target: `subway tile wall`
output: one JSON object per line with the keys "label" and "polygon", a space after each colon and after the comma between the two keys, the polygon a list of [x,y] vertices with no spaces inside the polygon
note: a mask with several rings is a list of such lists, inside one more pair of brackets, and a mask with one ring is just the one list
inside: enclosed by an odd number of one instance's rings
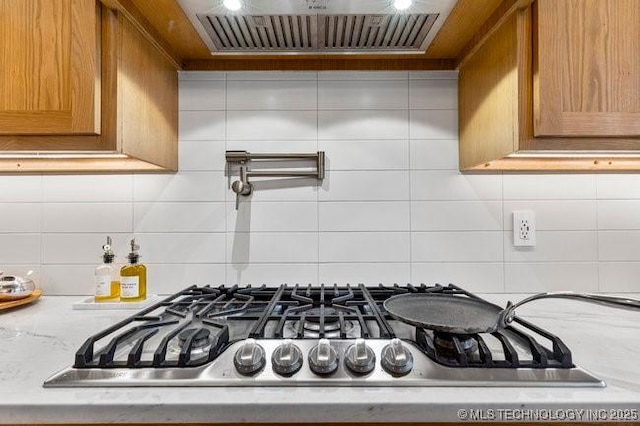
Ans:
{"label": "subway tile wall", "polygon": [[[83,176],[0,176],[0,268],[18,274],[34,268],[46,294],[90,294],[93,290],[93,270],[107,234],[112,236],[121,261],[133,234],[141,245],[142,260],[148,264],[151,293],[171,293],[192,284],[367,283],[456,283],[476,292],[530,292],[554,290],[625,292],[640,291],[640,174],[461,174],[457,169],[457,74],[452,72],[184,72],[180,80],[180,173],[169,175],[134,174]],[[256,180],[254,195],[242,201],[237,212],[225,173],[224,151],[233,149],[261,152],[326,152],[328,173],[323,183],[312,179]],[[512,211],[523,209],[535,210],[538,230],[536,248],[514,248],[512,242]]]}

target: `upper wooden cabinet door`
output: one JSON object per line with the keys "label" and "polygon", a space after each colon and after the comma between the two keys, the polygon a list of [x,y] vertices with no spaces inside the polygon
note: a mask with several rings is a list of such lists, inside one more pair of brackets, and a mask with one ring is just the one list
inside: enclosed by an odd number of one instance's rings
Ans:
{"label": "upper wooden cabinet door", "polygon": [[534,118],[535,136],[640,136],[640,0],[537,0],[537,41],[534,60]]}
{"label": "upper wooden cabinet door", "polygon": [[98,36],[98,18],[95,0],[0,0],[0,134],[97,134],[100,127],[99,102],[100,86]]}

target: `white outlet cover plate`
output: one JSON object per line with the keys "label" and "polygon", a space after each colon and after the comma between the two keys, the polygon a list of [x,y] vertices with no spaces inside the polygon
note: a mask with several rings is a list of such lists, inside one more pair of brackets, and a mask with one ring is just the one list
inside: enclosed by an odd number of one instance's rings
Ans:
{"label": "white outlet cover plate", "polygon": [[513,239],[515,247],[534,247],[536,244],[536,233],[535,212],[530,210],[519,210],[517,211],[513,211]]}

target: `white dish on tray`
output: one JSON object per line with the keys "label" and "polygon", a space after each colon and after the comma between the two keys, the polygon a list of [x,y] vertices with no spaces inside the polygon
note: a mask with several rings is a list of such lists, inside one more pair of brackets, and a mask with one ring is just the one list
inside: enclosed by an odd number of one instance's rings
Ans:
{"label": "white dish on tray", "polygon": [[146,300],[138,302],[95,302],[93,296],[89,297],[77,302],[74,302],[72,306],[74,310],[126,310],[141,309],[159,301],[159,295],[148,295]]}

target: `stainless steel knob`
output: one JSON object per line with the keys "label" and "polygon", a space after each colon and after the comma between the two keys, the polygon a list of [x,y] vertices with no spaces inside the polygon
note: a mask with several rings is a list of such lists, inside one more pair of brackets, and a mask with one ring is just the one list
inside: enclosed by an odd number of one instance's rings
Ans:
{"label": "stainless steel knob", "polygon": [[376,359],[374,351],[367,345],[365,340],[361,338],[357,338],[355,343],[347,348],[345,355],[345,365],[352,371],[359,374],[366,374],[371,372],[375,366],[375,359]]}
{"label": "stainless steel knob", "polygon": [[239,373],[246,375],[253,375],[264,367],[266,360],[264,349],[253,339],[246,339],[244,343],[236,352],[234,358],[234,364]]}
{"label": "stainless steel knob", "polygon": [[381,366],[389,373],[396,376],[402,376],[408,374],[413,367],[413,357],[410,351],[406,348],[405,348],[400,339],[394,337],[391,342],[382,349],[381,356]]}
{"label": "stainless steel knob", "polygon": [[310,369],[315,373],[319,375],[328,375],[333,373],[337,370],[339,361],[337,352],[335,350],[331,345],[328,339],[320,339],[318,343],[310,352],[308,358]]}
{"label": "stainless steel knob", "polygon": [[281,345],[276,348],[272,355],[271,361],[273,370],[278,374],[285,376],[292,375],[299,371],[303,364],[303,354],[299,347],[295,345],[291,339],[287,339]]}
{"label": "stainless steel knob", "polygon": [[247,196],[252,193],[252,184],[245,180],[240,180],[232,182],[232,189],[236,194],[236,199],[235,208],[237,211],[239,207],[240,195]]}
{"label": "stainless steel knob", "polygon": [[252,191],[252,183],[239,180],[238,181],[234,181],[232,184],[232,189],[236,194],[243,195],[250,195]]}

